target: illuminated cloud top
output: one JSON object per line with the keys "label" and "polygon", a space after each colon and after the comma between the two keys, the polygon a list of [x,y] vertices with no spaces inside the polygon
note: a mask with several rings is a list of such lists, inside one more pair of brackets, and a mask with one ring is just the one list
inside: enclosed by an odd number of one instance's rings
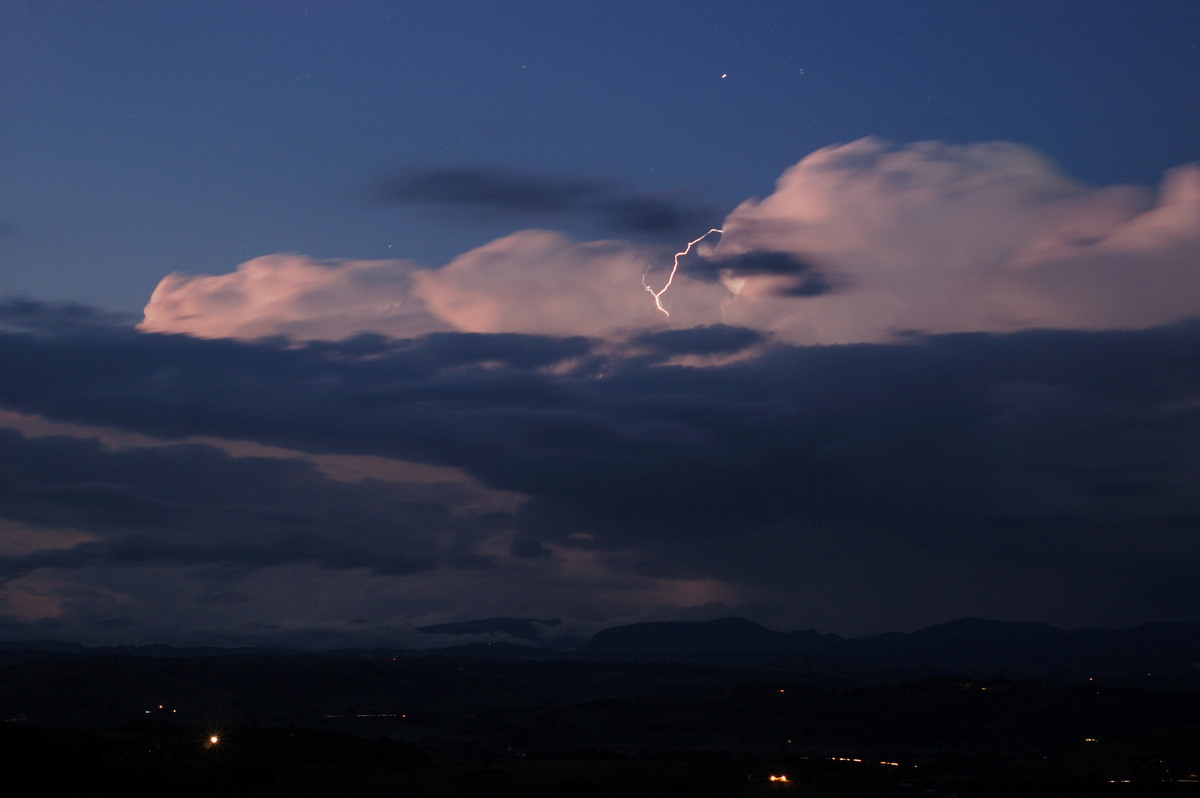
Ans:
{"label": "illuminated cloud top", "polygon": [[[1172,169],[1157,192],[1131,186],[1092,187],[1072,180],[1044,156],[1027,147],[1004,142],[958,145],[930,142],[896,146],[871,138],[812,152],[781,176],[772,195],[740,204],[723,222],[717,246],[704,241],[680,263],[680,271],[662,300],[671,316],[658,314],[641,281],[646,274],[666,285],[671,252],[660,246],[614,241],[577,242],[557,231],[521,230],[464,253],[438,269],[421,269],[405,261],[323,263],[299,256],[260,257],[223,276],[168,276],[158,286],[146,308],[142,330],[244,338],[271,336],[336,340],[365,330],[399,338],[442,330],[617,337],[645,328],[730,324],[769,334],[777,340],[803,344],[884,341],[900,334],[1019,330],[1028,328],[1135,329],[1192,316],[1200,301],[1200,166]],[[526,196],[510,179],[504,195]],[[528,193],[540,196],[548,189],[535,180]]]}

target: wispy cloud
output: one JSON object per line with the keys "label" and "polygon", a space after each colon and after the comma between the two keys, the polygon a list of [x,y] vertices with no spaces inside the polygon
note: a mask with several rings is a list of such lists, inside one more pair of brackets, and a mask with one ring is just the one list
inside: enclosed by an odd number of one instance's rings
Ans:
{"label": "wispy cloud", "polygon": [[412,171],[394,174],[378,182],[373,191],[373,198],[379,203],[421,205],[511,217],[574,218],[597,224],[603,229],[625,234],[682,235],[716,218],[712,210],[662,196],[634,191],[616,182],[569,176],[525,173],[496,167],[473,166]]}

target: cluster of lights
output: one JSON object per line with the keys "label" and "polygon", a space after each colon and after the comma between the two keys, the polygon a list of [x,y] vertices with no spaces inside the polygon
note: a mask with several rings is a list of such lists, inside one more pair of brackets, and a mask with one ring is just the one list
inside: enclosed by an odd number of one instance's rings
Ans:
{"label": "cluster of lights", "polygon": [[[865,761],[860,758],[838,757],[830,757],[831,761],[845,762],[862,763]],[[889,761],[879,761],[877,764],[894,767],[899,767],[901,763]]]}
{"label": "cluster of lights", "polygon": [[351,714],[348,713],[344,714],[326,714],[322,717],[326,719],[357,718],[406,718],[408,715],[401,713],[359,713]]}

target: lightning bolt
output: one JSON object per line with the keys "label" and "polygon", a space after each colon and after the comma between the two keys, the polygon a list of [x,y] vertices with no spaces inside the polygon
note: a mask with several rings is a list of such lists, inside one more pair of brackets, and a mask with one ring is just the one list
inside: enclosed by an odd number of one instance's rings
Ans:
{"label": "lightning bolt", "polygon": [[702,235],[689,242],[685,248],[674,255],[673,265],[665,285],[657,291],[646,282],[646,273],[643,274],[642,281],[643,287],[653,297],[655,305],[660,312],[669,317],[670,315],[661,302],[661,298],[671,286],[679,267],[680,259],[688,254],[693,247],[714,233],[723,234],[724,230],[720,228],[712,228]]}

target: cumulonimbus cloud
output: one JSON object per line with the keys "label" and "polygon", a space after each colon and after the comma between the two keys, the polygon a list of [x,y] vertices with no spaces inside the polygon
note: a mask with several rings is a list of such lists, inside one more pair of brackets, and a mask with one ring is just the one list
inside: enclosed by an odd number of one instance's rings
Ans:
{"label": "cumulonimbus cloud", "polygon": [[[722,323],[749,328],[795,344],[879,341],[913,331],[935,333],[1053,328],[1139,328],[1193,315],[1200,299],[1200,166],[1181,166],[1169,173],[1158,192],[1131,186],[1092,187],[1068,178],[1045,155],[1016,144],[999,142],[959,145],[929,141],[900,147],[872,138],[815,151],[782,174],[772,195],[740,204],[725,220],[719,244],[707,239],[683,260],[662,302],[671,315],[660,313],[644,286],[665,287],[672,264],[671,249],[617,241],[578,242],[559,232],[523,230],[464,253],[440,268],[421,268],[404,261],[320,262],[298,256],[269,256],[241,265],[235,273],[210,277],[169,276],[158,286],[147,307],[143,329],[240,338],[277,335],[306,339],[337,339],[365,330],[403,337],[439,330],[613,337],[641,329],[678,328]],[[554,184],[537,188],[518,205],[570,208],[582,195],[596,200],[598,189]],[[514,201],[523,197],[508,181],[472,182],[465,200]]]}
{"label": "cumulonimbus cloud", "polygon": [[1157,198],[1145,189],[1127,186],[1095,188],[1068,179],[1044,155],[1006,141],[957,146],[932,141],[899,147],[872,138],[815,152],[787,171],[769,197],[744,203],[727,220],[720,252],[789,251],[847,282],[850,290],[829,292],[805,301],[771,292],[779,278],[749,279],[727,313],[730,323],[765,324],[791,340],[825,342],[880,340],[898,332],[1006,331],[1034,327],[1077,328],[1138,327],[1161,323],[1192,314],[1200,301],[1200,224],[1200,167],[1184,166],[1167,175]]}

